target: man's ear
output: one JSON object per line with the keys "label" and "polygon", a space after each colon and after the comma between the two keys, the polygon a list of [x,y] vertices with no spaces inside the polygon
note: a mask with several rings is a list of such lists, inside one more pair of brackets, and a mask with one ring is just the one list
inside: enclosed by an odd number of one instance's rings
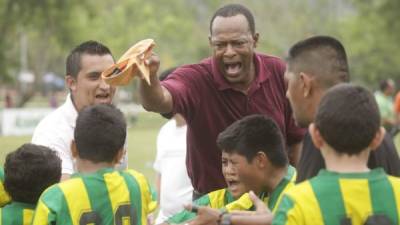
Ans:
{"label": "man's ear", "polygon": [[311,123],[309,126],[309,132],[311,136],[312,140],[314,144],[317,149],[321,149],[325,143],[325,141],[321,135],[319,131],[316,127],[314,123]]}
{"label": "man's ear", "polygon": [[76,147],[76,143],[73,139],[71,142],[71,149],[72,157],[74,158],[78,158],[79,155],[78,154],[77,145]]}
{"label": "man's ear", "polygon": [[311,95],[312,91],[312,77],[308,74],[304,72],[300,72],[299,74],[303,89],[303,96],[305,97],[309,97]]}
{"label": "man's ear", "polygon": [[383,127],[380,127],[378,131],[376,132],[375,136],[371,142],[369,146],[371,148],[369,149],[375,150],[379,147],[383,140],[385,135],[386,131]]}
{"label": "man's ear", "polygon": [[77,84],[76,78],[75,78],[72,76],[71,75],[67,75],[65,78],[65,82],[68,87],[68,89],[73,91],[76,90],[76,82]]}
{"label": "man's ear", "polygon": [[254,44],[254,48],[256,48],[258,44],[259,38],[259,33],[256,32],[253,36]]}

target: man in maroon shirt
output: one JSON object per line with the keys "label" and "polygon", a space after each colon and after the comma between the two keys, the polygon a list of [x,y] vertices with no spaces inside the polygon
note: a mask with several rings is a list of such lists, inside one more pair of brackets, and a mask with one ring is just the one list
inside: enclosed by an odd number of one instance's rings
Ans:
{"label": "man in maroon shirt", "polygon": [[183,66],[174,71],[166,80],[160,83],[156,75],[160,63],[156,56],[152,56],[147,63],[150,67],[151,85],[142,80],[140,88],[142,102],[145,109],[152,111],[165,113],[170,112],[183,114],[188,125],[187,138],[187,169],[196,193],[200,194],[209,192],[226,186],[221,170],[221,154],[216,145],[217,135],[232,123],[247,115],[254,114],[264,114],[272,117],[279,126],[289,148],[289,153],[296,152],[300,145],[304,132],[294,124],[292,113],[289,103],[285,96],[286,86],[283,78],[285,66],[281,59],[271,56],[255,53],[255,48],[260,35],[255,32],[255,25],[253,16],[249,10],[240,4],[229,4],[217,10],[210,22],[210,34],[209,41],[214,55],[197,64]]}

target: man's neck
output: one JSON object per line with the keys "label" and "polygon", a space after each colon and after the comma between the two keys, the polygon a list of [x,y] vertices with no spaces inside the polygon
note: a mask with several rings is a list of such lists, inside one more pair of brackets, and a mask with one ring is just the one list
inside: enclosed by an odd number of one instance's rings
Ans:
{"label": "man's neck", "polygon": [[327,170],[329,171],[341,173],[352,173],[367,172],[370,170],[367,166],[367,163],[369,155],[369,151],[366,150],[357,155],[339,154],[329,147],[328,146],[320,150],[324,158]]}
{"label": "man's neck", "polygon": [[113,168],[115,164],[106,162],[95,163],[88,160],[82,159],[77,159],[76,163],[77,169],[79,173],[92,173],[96,172],[101,169],[108,168]]}

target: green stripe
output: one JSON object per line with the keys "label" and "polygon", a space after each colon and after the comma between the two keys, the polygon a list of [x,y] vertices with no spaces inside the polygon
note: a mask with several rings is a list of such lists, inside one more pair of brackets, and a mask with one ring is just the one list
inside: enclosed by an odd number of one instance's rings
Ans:
{"label": "green stripe", "polygon": [[287,215],[290,210],[294,207],[294,203],[292,199],[289,196],[285,195],[282,198],[282,199],[274,216],[274,218],[272,224],[275,225],[283,225],[287,223]]}
{"label": "green stripe", "polygon": [[268,206],[270,210],[274,209],[275,205],[276,204],[278,199],[282,192],[285,188],[291,181],[291,180],[295,173],[295,169],[291,166],[289,165],[288,167],[286,176],[282,179],[276,188],[272,192],[268,201]]}
{"label": "green stripe", "polygon": [[123,171],[119,171],[120,174],[124,179],[126,183],[130,195],[131,207],[134,207],[136,211],[137,219],[137,224],[139,225],[141,224],[142,216],[142,206],[141,193],[144,192],[140,190],[140,186],[138,182],[134,176],[128,173]]}
{"label": "green stripe", "polygon": [[[182,211],[174,215],[166,220],[171,224],[179,224],[187,221],[196,217],[196,213],[191,212],[187,210],[182,210]],[[207,194],[194,201],[193,203],[199,206],[209,206],[211,202],[208,194]]]}
{"label": "green stripe", "polygon": [[0,167],[0,181],[3,182],[4,182],[4,171],[3,167]]}
{"label": "green stripe", "polygon": [[392,224],[398,224],[397,209],[396,201],[392,185],[386,176],[384,179],[368,179],[368,183],[370,190],[370,196],[372,204],[373,214],[375,215],[379,214],[383,214],[389,216],[390,220],[391,220]]}
{"label": "green stripe", "polygon": [[100,173],[96,173],[87,175],[81,177],[85,186],[86,191],[89,199],[92,210],[99,214],[100,219],[101,217],[102,224],[114,224],[113,211],[111,201],[109,197],[108,190],[104,178],[104,174]]}
{"label": "green stripe", "polygon": [[325,225],[333,225],[340,224],[340,221],[344,218],[346,218],[346,212],[339,183],[338,177],[334,175],[328,176],[330,175],[324,176],[319,175],[319,176],[309,181],[316,197],[318,203],[321,210],[321,214]]}
{"label": "green stripe", "polygon": [[49,213],[48,218],[49,222],[57,220],[58,223],[62,222],[63,225],[72,225],[72,221],[70,213],[65,196],[64,195],[64,194],[58,185],[54,186],[53,186],[45,191],[42,195],[41,199],[46,206],[48,207],[51,212],[57,212],[57,217],[54,216],[56,215]]}
{"label": "green stripe", "polygon": [[225,206],[230,203],[234,201],[235,201],[235,200],[231,193],[226,189],[225,188],[224,202],[224,206]]}
{"label": "green stripe", "polygon": [[23,210],[24,208],[16,206],[15,204],[11,203],[12,204],[7,205],[1,209],[2,216],[1,214],[2,221],[1,225],[6,225],[23,224]]}

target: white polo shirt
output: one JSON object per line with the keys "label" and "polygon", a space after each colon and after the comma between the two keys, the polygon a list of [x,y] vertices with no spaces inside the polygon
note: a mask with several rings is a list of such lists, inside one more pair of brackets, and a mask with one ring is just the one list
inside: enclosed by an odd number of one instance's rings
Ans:
{"label": "white polo shirt", "polygon": [[[57,152],[59,157],[62,161],[62,174],[72,174],[76,171],[71,151],[71,142],[74,137],[74,132],[76,121],[78,114],[73,104],[69,93],[64,104],[52,112],[40,121],[33,134],[31,143],[46,146]],[[127,153],[124,158],[118,167],[126,168],[127,162]],[[124,147],[126,150],[126,143]]]}

